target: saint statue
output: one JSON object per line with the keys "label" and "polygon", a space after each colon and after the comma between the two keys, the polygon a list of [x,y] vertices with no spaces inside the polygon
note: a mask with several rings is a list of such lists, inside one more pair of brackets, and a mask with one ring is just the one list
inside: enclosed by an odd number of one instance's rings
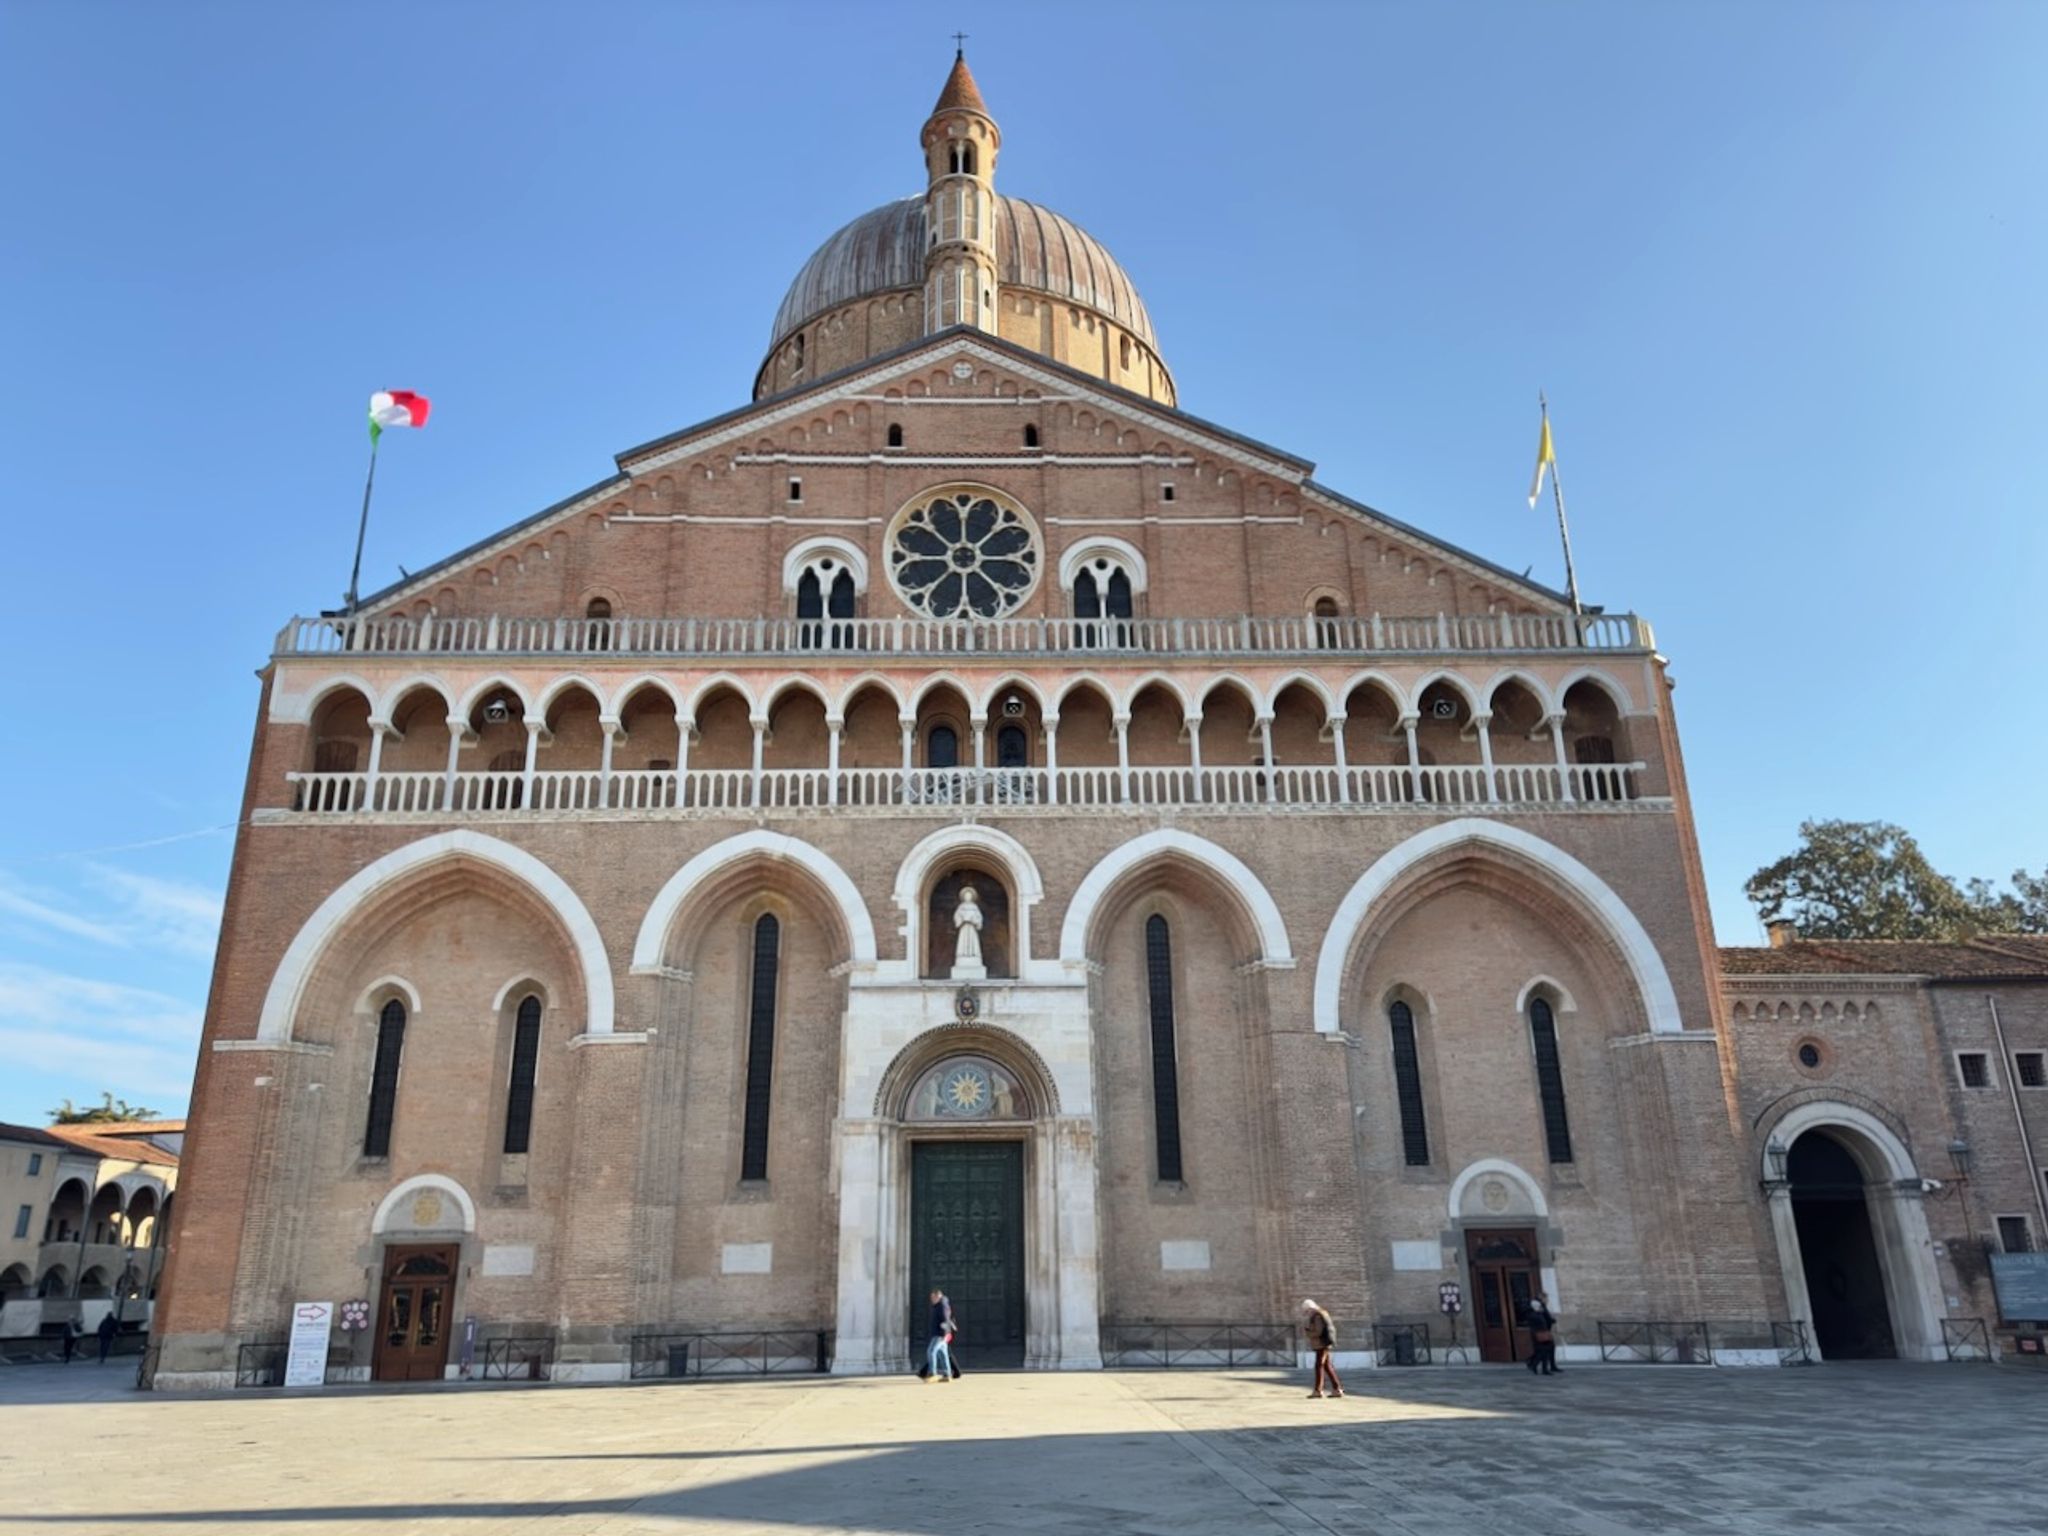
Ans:
{"label": "saint statue", "polygon": [[980,932],[984,920],[975,888],[967,884],[961,888],[953,916],[956,933],[955,960],[951,974],[953,980],[983,980],[987,974],[981,951]]}

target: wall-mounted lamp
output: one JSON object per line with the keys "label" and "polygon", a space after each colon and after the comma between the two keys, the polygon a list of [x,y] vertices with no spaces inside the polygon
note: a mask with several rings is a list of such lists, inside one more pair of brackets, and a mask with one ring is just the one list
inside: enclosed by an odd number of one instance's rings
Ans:
{"label": "wall-mounted lamp", "polygon": [[1786,1180],[1789,1149],[1774,1133],[1768,1141],[1764,1149],[1771,1182],[1782,1183]]}
{"label": "wall-mounted lamp", "polygon": [[1947,1148],[1957,1179],[1963,1180],[1968,1178],[1973,1156],[1972,1148],[1965,1139],[1959,1137],[1950,1141]]}

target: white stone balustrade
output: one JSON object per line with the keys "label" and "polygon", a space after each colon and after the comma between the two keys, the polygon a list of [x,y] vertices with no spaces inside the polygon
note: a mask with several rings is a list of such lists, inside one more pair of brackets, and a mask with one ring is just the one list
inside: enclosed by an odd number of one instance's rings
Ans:
{"label": "white stone balustrade", "polygon": [[1086,619],[1014,618],[965,622],[912,617],[803,620],[781,617],[725,618],[321,617],[292,619],[276,637],[275,655],[579,655],[629,657],[1008,656],[1104,655],[1142,657],[1352,654],[1445,654],[1591,651],[1605,653],[1655,650],[1649,623],[1634,614],[1539,615],[1503,613],[1487,615]]}
{"label": "white stone balustrade", "polygon": [[1278,765],[982,768],[853,768],[624,770],[290,773],[291,811],[311,815],[371,814],[455,817],[488,812],[578,813],[799,811],[830,808],[957,811],[963,807],[1064,813],[1127,807],[1265,807],[1411,811],[1419,808],[1532,807],[1604,810],[1637,806],[1663,809],[1669,801],[1641,794],[1643,762],[1594,765],[1470,764],[1399,766]]}

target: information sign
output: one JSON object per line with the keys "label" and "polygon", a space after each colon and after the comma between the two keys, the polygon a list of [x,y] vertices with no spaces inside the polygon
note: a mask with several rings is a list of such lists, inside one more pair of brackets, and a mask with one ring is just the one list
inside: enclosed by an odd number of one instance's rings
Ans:
{"label": "information sign", "polygon": [[294,1305],[284,1381],[286,1387],[322,1386],[325,1382],[328,1347],[335,1311],[333,1302],[301,1302]]}

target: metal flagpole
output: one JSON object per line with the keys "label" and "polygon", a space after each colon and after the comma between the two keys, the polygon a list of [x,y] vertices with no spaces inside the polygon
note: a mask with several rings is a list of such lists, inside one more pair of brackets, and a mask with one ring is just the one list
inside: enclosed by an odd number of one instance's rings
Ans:
{"label": "metal flagpole", "polygon": [[[1574,617],[1581,616],[1583,611],[1578,591],[1560,476],[1553,444],[1549,466],[1563,550],[1567,582],[1567,590]],[[1547,400],[1539,391],[1539,404],[1542,412],[1545,443],[1549,442],[1547,422]]]}
{"label": "metal flagpole", "polygon": [[358,601],[358,583],[367,525],[367,517],[370,506],[377,452],[382,432],[372,434],[372,445],[359,525],[358,537],[346,600],[346,612],[349,617],[354,617]]}

